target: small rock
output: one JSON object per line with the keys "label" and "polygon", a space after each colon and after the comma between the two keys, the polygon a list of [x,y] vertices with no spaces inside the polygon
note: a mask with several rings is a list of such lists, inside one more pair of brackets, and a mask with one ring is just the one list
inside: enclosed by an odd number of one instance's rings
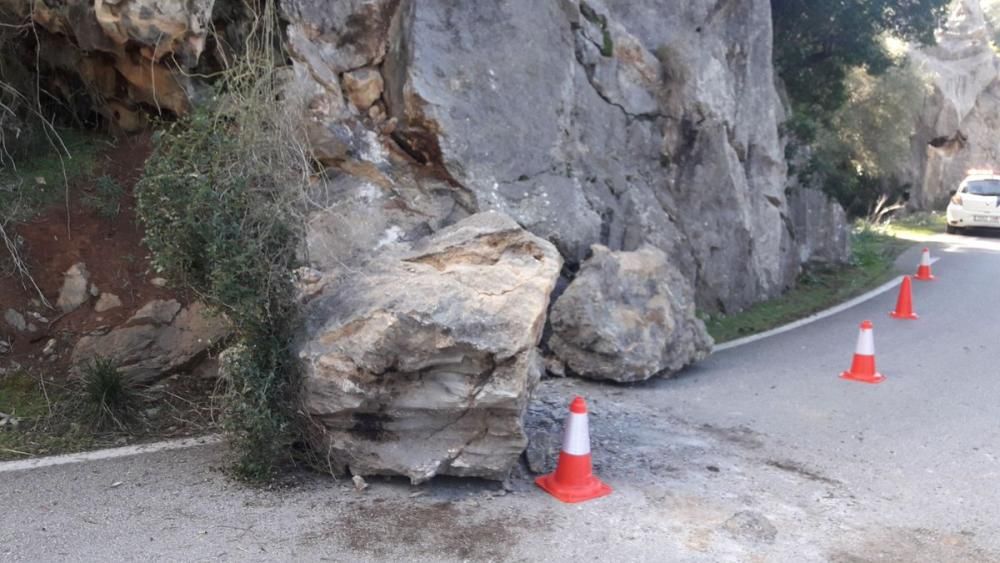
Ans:
{"label": "small rock", "polygon": [[554,470],[561,446],[561,438],[553,433],[543,430],[529,429],[529,441],[524,453],[529,470],[535,474],[542,474]]}
{"label": "small rock", "polygon": [[40,323],[46,324],[50,323],[48,319],[39,313],[34,311],[29,311],[28,316]]}
{"label": "small rock", "polygon": [[731,534],[735,537],[748,540],[769,543],[773,543],[777,535],[777,530],[773,524],[764,516],[758,512],[750,511],[741,511],[736,513],[724,523],[723,527]]}
{"label": "small rock", "polygon": [[31,333],[33,333],[37,331],[37,326],[33,323],[28,323],[27,327],[27,331]]}
{"label": "small rock", "polygon": [[383,134],[388,135],[394,132],[398,125],[398,119],[394,117],[387,119],[381,126],[380,129]]}
{"label": "small rock", "polygon": [[65,272],[63,285],[56,304],[65,312],[70,312],[74,310],[84,303],[89,299],[88,288],[89,273],[84,263],[80,262],[73,265]]}
{"label": "small rock", "polygon": [[4,319],[8,325],[9,325],[19,332],[23,332],[27,329],[27,325],[24,316],[14,309],[7,309],[4,314]]}
{"label": "small rock", "polygon": [[94,297],[95,297],[99,296],[101,292],[100,292],[99,288],[95,284],[91,284],[89,290],[90,295]]}
{"label": "small rock", "polygon": [[358,475],[354,475],[352,479],[356,491],[360,492],[368,488],[369,486],[362,476]]}
{"label": "small rock", "polygon": [[19,419],[10,415],[0,412],[0,428],[7,427],[13,428],[17,427],[20,421]]}
{"label": "small rock", "polygon": [[381,97],[384,85],[383,79],[380,73],[374,69],[364,68],[345,73],[343,77],[343,84],[346,96],[358,110],[365,111],[376,101]]}
{"label": "small rock", "polygon": [[57,341],[54,339],[49,339],[43,349],[43,355],[50,356],[54,354],[56,350],[57,345]]}
{"label": "small rock", "polygon": [[[4,355],[10,353],[11,349],[11,343],[6,340],[0,340],[0,355]],[[0,369],[0,374],[4,373],[2,369]]]}
{"label": "small rock", "polygon": [[379,123],[385,120],[386,114],[384,109],[378,104],[377,104],[370,107],[368,111],[368,115],[374,122]]}
{"label": "small rock", "polygon": [[101,313],[121,306],[122,304],[121,300],[116,295],[109,293],[102,293],[94,307],[95,312]]}
{"label": "small rock", "polygon": [[566,377],[565,364],[560,360],[554,356],[549,355],[544,358],[545,373],[552,377]]}
{"label": "small rock", "polygon": [[150,280],[150,283],[156,287],[160,287],[161,288],[166,286],[168,281],[164,278],[160,277],[157,277]]}

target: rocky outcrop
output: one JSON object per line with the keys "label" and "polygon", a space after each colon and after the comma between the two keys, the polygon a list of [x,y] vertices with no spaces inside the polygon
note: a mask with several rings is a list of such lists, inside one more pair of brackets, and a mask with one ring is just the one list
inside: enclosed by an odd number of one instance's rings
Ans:
{"label": "rocky outcrop", "polygon": [[47,2],[30,2],[26,0],[1,0],[6,12],[32,18],[37,26],[36,38],[39,60],[44,66],[46,82],[53,94],[78,103],[82,94],[93,106],[89,108],[72,108],[96,111],[126,131],[137,130],[145,126],[145,113],[151,110],[184,114],[191,106],[194,87],[186,72],[197,64],[206,46],[214,0],[55,0]]}
{"label": "rocky outcrop", "polygon": [[123,324],[105,333],[84,336],[77,342],[72,354],[72,362],[77,370],[97,358],[109,359],[124,374],[140,384],[149,384],[174,372],[192,367],[209,349],[218,344],[230,334],[230,328],[225,318],[210,315],[204,305],[197,303],[184,307],[175,300],[157,300],[147,303]]}
{"label": "rocky outcrop", "polygon": [[919,175],[909,202],[912,207],[922,209],[943,207],[951,190],[955,190],[970,168],[1000,168],[1000,153],[997,148],[995,132],[1000,125],[1000,60],[991,44],[992,32],[984,16],[979,0],[954,0],[944,29],[938,33],[937,45],[913,50],[911,55],[931,82],[932,90],[924,101],[913,142],[914,161]]}
{"label": "rocky outcrop", "polygon": [[845,263],[850,257],[850,238],[847,228],[847,218],[843,208],[825,193],[818,189],[800,186],[794,186],[787,191],[789,214],[796,245],[799,253],[798,260],[803,264],[832,266]]}
{"label": "rocky outcrop", "polygon": [[[384,238],[412,240],[480,211],[499,210],[557,246],[572,270],[585,260],[592,243],[630,252],[647,243],[664,251],[694,289],[699,308],[730,313],[788,288],[799,273],[802,233],[794,233],[784,190],[786,170],[778,126],[781,116],[773,83],[770,10],[767,0],[611,0],[539,2],[507,0],[489,6],[433,0],[346,0],[333,3],[310,0],[280,0],[292,68],[284,74],[283,93],[291,111],[301,115],[316,159],[341,173],[324,190],[388,205],[365,210]],[[100,102],[98,110],[127,129],[141,126],[143,110],[183,113],[198,99],[188,71],[233,40],[240,10],[224,0],[57,0],[31,11],[25,0],[4,0],[5,4],[34,17],[41,30],[47,76],[75,76],[73,81],[53,79],[70,100],[81,90]],[[345,201],[328,198],[316,217],[337,215]],[[215,27],[221,39],[210,42],[207,29]],[[366,239],[350,248],[367,254]]]}
{"label": "rocky outcrop", "polygon": [[554,304],[551,315],[552,334],[548,345],[573,373],[584,377],[625,382],[641,381],[656,375],[669,375],[706,356],[711,351],[712,341],[702,321],[695,316],[694,304],[690,290],[680,273],[671,267],[664,252],[648,246],[632,252],[611,252],[606,247],[594,246],[592,257],[584,263],[576,277]]}
{"label": "rocky outcrop", "polygon": [[[782,118],[772,67],[770,4],[767,0],[505,0],[483,3],[436,0],[280,0],[291,65],[278,72],[280,95],[325,171],[308,187],[302,295],[308,319],[297,347],[304,365],[303,403],[318,430],[313,440],[336,467],[362,474],[400,474],[418,482],[437,474],[501,477],[525,445],[521,417],[540,364],[537,351],[549,301],[560,277],[549,345],[559,357],[549,363],[591,377],[632,381],[673,372],[706,354],[711,344],[694,310],[730,313],[779,293],[794,283],[803,262],[837,252],[797,230],[820,225],[828,239],[845,241],[842,220],[826,202],[818,216],[807,194],[789,206],[783,144],[777,129]],[[185,111],[193,91],[186,79],[160,84],[156,77],[178,78],[168,61],[190,66],[204,47],[204,22],[212,0],[105,0],[92,6],[53,4],[42,25],[55,36],[70,28],[81,52],[68,54],[61,67],[85,69],[93,52],[112,62],[114,95],[135,106]],[[160,336],[131,321],[101,338],[101,349],[112,351],[134,340],[160,350]],[[152,324],[168,331],[182,312]]]}
{"label": "rocky outcrop", "polygon": [[[509,215],[532,232],[554,242],[572,269],[586,259],[592,243],[627,252],[648,243],[664,251],[683,275],[702,309],[732,311],[780,292],[794,281],[800,266],[784,191],[786,170],[778,127],[780,115],[771,66],[770,13],[767,2],[693,2],[680,6],[660,1],[587,3],[570,1],[543,3],[513,0],[484,7],[433,1],[345,2],[330,15],[319,17],[319,8],[305,1],[286,2],[302,104],[321,160],[397,199],[398,209],[420,200],[422,225],[432,230],[472,212],[495,209]],[[383,236],[412,236],[406,220],[384,219],[378,209],[372,222],[385,224]],[[367,81],[369,93],[358,101],[356,71],[368,77],[377,69],[383,81]],[[339,37],[352,37],[359,46],[337,49]],[[434,195],[420,199],[397,194],[407,191]],[[369,102],[375,112],[361,113]]]}
{"label": "rocky outcrop", "polygon": [[357,475],[384,474],[404,475],[416,484],[439,474],[503,479],[526,445],[523,416],[531,391],[541,374],[537,349],[551,294],[562,263],[553,245],[521,229],[515,222],[495,212],[473,215],[415,245],[397,244],[385,249],[361,275],[327,280],[306,304],[307,326],[298,350],[304,366],[302,394],[304,410],[316,424],[315,447],[329,456],[331,466]]}

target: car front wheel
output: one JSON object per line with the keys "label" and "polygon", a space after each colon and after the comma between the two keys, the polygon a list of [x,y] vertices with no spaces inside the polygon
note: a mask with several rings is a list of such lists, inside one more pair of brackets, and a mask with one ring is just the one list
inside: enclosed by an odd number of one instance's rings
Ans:
{"label": "car front wheel", "polygon": [[963,229],[960,228],[949,224],[949,225],[946,226],[946,232],[949,234],[962,234]]}

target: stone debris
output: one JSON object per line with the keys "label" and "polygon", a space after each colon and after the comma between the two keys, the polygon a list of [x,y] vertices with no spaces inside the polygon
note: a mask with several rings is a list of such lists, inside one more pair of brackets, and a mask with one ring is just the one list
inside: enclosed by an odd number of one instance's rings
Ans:
{"label": "stone debris", "polygon": [[377,99],[381,96],[384,85],[382,76],[376,69],[366,68],[344,73],[343,78],[344,91],[350,101],[358,110],[367,111]]}
{"label": "stone debris", "polygon": [[756,542],[771,543],[775,541],[778,532],[775,526],[766,517],[759,513],[754,511],[741,511],[736,513],[723,524],[723,528],[732,535],[737,538]]}
{"label": "stone debris", "polygon": [[49,319],[39,313],[34,311],[29,311],[28,314],[29,317],[42,324],[49,324]]}
{"label": "stone debris", "polygon": [[7,324],[19,332],[23,332],[27,330],[27,323],[23,315],[14,309],[7,309],[4,313],[4,319]]}
{"label": "stone debris", "polygon": [[78,341],[72,353],[72,363],[77,367],[98,357],[109,358],[122,373],[143,384],[150,384],[179,370],[193,367],[204,358],[207,351],[230,335],[231,327],[225,318],[209,314],[206,306],[197,302],[185,307],[175,300],[154,300],[145,305],[124,323],[104,334],[93,334],[85,336]]}
{"label": "stone debris", "polygon": [[81,305],[87,302],[90,297],[88,290],[89,273],[84,263],[80,262],[73,265],[65,272],[63,285],[58,298],[57,304],[65,314],[76,309]]}
{"label": "stone debris", "polygon": [[352,480],[354,487],[357,492],[361,492],[370,487],[363,477],[359,475],[353,475]]}
{"label": "stone debris", "polygon": [[10,415],[0,412],[0,428],[15,428],[20,424],[20,419]]}
{"label": "stone debris", "polygon": [[121,306],[122,304],[121,300],[114,294],[105,292],[100,294],[100,297],[94,307],[95,312],[102,313]]}

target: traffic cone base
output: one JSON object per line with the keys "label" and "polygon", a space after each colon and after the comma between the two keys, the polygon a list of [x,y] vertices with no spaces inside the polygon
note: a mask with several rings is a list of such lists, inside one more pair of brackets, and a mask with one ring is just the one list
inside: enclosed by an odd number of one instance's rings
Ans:
{"label": "traffic cone base", "polygon": [[562,502],[571,503],[576,503],[594,499],[609,495],[612,491],[611,487],[600,481],[597,477],[590,475],[580,483],[569,485],[563,483],[560,479],[563,473],[571,475],[590,472],[590,459],[586,457],[569,455],[561,452],[556,472],[536,478],[535,483],[541,488]]}
{"label": "traffic cone base", "polygon": [[876,372],[872,374],[867,374],[853,373],[849,371],[845,371],[839,376],[843,379],[872,384],[877,384],[882,382],[886,378],[880,373]]}
{"label": "traffic cone base", "polygon": [[900,287],[900,291],[895,310],[890,313],[890,316],[897,319],[914,320],[918,319],[918,315],[914,313],[912,303],[911,281],[909,276],[904,276]]}

